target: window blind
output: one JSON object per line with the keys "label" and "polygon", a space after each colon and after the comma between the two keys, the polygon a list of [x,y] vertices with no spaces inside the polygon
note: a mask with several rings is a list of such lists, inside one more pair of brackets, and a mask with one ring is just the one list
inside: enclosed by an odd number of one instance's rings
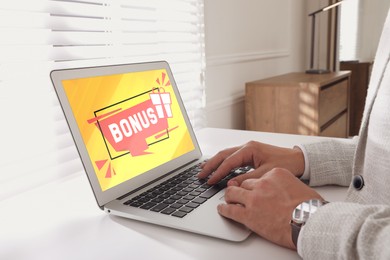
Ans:
{"label": "window blind", "polygon": [[203,0],[145,0],[141,1],[131,0],[20,0],[16,1],[4,1],[0,7],[0,97],[1,121],[0,134],[1,142],[0,177],[0,200],[45,183],[78,173],[83,172],[83,168],[49,77],[50,70],[70,67],[91,66],[159,60],[167,60],[170,64],[192,124],[196,129],[204,126],[204,47]]}

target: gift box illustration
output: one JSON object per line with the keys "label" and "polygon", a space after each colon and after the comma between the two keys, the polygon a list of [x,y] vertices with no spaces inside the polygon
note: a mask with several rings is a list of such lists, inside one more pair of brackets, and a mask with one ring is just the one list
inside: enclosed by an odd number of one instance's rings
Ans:
{"label": "gift box illustration", "polygon": [[157,93],[155,90],[150,95],[151,100],[154,105],[155,105],[157,113],[159,118],[171,118],[172,116],[172,111],[170,105],[171,107],[172,101],[170,95],[170,93],[166,92],[165,92],[164,88],[159,88]]}

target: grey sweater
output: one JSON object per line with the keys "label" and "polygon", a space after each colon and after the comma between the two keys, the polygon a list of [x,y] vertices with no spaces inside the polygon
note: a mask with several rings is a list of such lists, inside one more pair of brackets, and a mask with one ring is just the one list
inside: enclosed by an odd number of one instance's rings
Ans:
{"label": "grey sweater", "polygon": [[[382,34],[375,60],[369,88],[360,132],[357,138],[343,140],[337,139],[316,143],[301,145],[306,149],[310,172],[310,186],[333,184],[346,186],[350,185],[345,202],[332,202],[319,209],[310,219],[301,233],[299,249],[304,259],[390,259],[390,62],[390,11],[389,13]],[[355,175],[363,176],[364,186],[359,190],[355,189],[351,183]]]}

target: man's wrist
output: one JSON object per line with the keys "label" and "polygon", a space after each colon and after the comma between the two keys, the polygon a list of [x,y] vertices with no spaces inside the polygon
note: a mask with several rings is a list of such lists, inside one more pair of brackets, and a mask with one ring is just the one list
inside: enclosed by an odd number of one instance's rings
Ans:
{"label": "man's wrist", "polygon": [[296,176],[303,180],[309,180],[310,178],[309,163],[306,150],[302,145],[296,145],[292,148],[295,150],[299,151],[301,156],[300,160],[302,160],[303,166],[300,172],[303,173],[299,176]]}

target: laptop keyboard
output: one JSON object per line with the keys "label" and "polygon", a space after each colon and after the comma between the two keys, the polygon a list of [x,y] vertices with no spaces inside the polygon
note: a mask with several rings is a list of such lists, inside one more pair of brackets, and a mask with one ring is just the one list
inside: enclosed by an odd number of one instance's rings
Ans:
{"label": "laptop keyboard", "polygon": [[152,188],[141,194],[125,202],[124,205],[135,207],[181,218],[185,217],[189,213],[196,209],[200,205],[212,197],[226,187],[228,180],[239,175],[247,172],[252,169],[250,166],[242,167],[235,169],[217,184],[211,186],[207,184],[207,179],[198,179],[197,175],[201,170],[198,164]]}

